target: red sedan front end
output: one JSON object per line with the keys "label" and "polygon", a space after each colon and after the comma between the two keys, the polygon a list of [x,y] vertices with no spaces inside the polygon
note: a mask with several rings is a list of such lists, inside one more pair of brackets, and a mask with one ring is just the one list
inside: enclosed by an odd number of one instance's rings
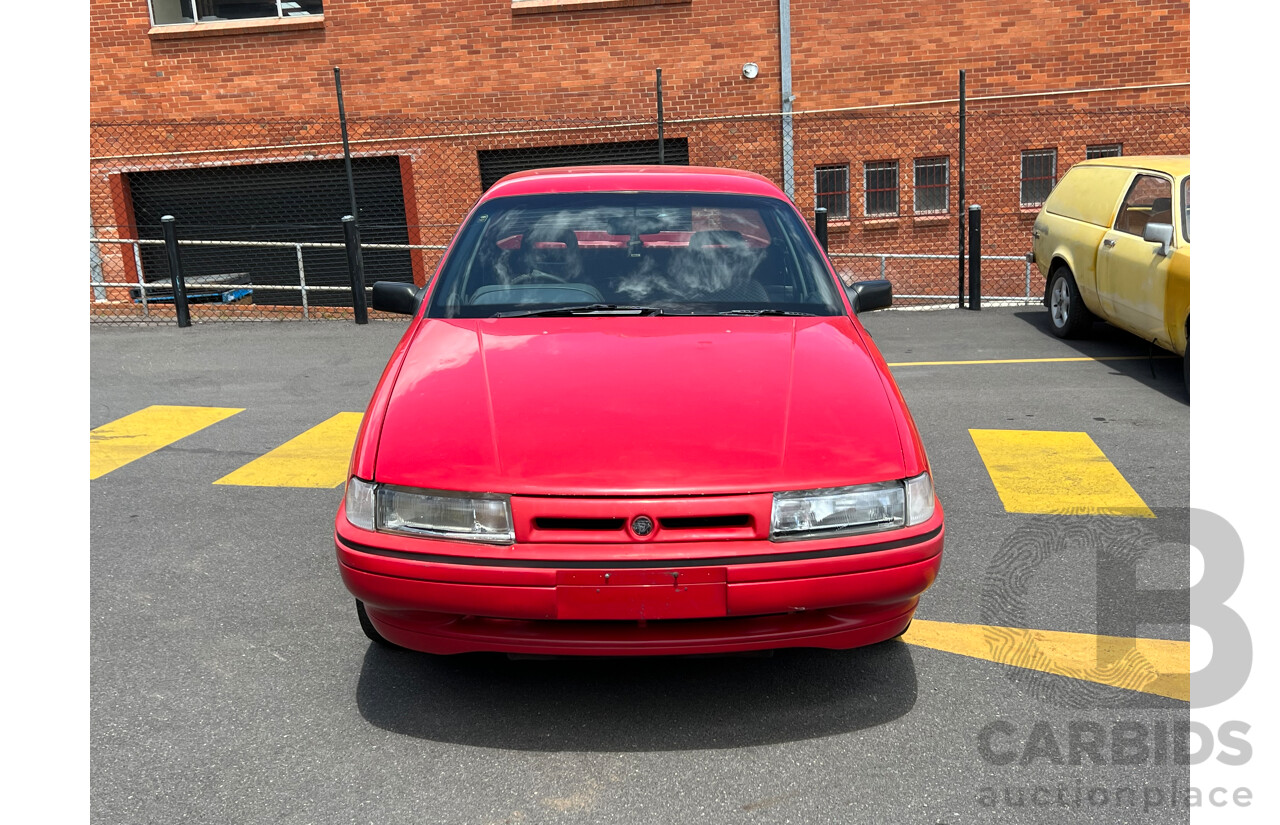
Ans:
{"label": "red sedan front end", "polygon": [[375,305],[416,313],[374,393],[355,446],[346,497],[336,517],[335,540],[342,578],[357,600],[363,626],[373,640],[434,653],[478,651],[571,655],[641,655],[728,652],[790,647],[852,648],[899,636],[938,570],[945,531],[923,447],[887,366],[856,319],[858,293],[847,296],[796,210],[773,185],[753,174],[699,169],[597,168],[526,173],[493,186],[462,226],[430,289],[399,303],[391,290],[375,291]]}

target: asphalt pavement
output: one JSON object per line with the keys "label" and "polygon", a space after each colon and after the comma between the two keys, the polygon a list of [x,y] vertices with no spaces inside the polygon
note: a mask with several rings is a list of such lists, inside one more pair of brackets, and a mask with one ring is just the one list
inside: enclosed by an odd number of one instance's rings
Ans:
{"label": "asphalt pavement", "polygon": [[[92,820],[101,823],[424,823],[657,822],[760,823],[1186,822],[1187,765],[1171,764],[1189,715],[1187,702],[1064,675],[898,642],[847,652],[785,650],[769,657],[516,661],[494,656],[433,657],[372,647],[359,629],[352,600],[338,578],[330,530],[341,490],[223,486],[212,483],[337,413],[362,411],[406,323],[276,322],[153,328],[94,328],[91,333],[91,428],[158,404],[243,408],[243,412],[91,481]],[[1136,623],[1134,636],[1186,641],[1187,626],[1144,623],[1112,575],[1130,565],[1141,589],[1177,589],[1188,581],[1189,411],[1180,361],[1104,324],[1087,340],[1066,343],[1050,335],[1043,307],[871,313],[862,319],[892,368],[930,455],[949,530],[941,577],[920,601],[918,620],[1104,634]],[[1007,512],[971,434],[974,429],[1085,432],[1157,518]]]}

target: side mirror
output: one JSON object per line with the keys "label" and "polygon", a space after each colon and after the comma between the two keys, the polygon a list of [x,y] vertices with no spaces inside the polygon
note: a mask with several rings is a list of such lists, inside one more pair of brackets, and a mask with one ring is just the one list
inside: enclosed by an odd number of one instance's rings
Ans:
{"label": "side mirror", "polygon": [[1170,254],[1173,240],[1173,225],[1165,223],[1147,223],[1143,233],[1144,241],[1160,244],[1159,254],[1166,257]]}
{"label": "side mirror", "polygon": [[858,313],[887,308],[892,305],[892,290],[890,281],[883,279],[860,281],[846,287],[846,292],[853,307],[854,312]]}
{"label": "side mirror", "polygon": [[425,293],[425,288],[420,288],[408,283],[381,281],[373,283],[372,292],[372,306],[374,310],[400,314],[415,315],[420,307],[422,298]]}

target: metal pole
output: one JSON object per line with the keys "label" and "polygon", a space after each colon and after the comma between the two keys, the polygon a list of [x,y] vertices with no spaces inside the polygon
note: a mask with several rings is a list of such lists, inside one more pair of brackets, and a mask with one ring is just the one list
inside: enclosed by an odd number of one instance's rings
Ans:
{"label": "metal pole", "polygon": [[356,324],[367,324],[367,305],[364,284],[364,276],[362,258],[360,250],[360,239],[358,226],[354,216],[349,215],[342,218],[352,293],[352,304]]}
{"label": "metal pole", "polygon": [[161,219],[165,245],[167,251],[171,282],[173,290],[178,327],[190,327],[190,320],[184,279],[181,269],[179,249],[176,237],[175,218],[171,215],[164,215]]}
{"label": "metal pole", "polygon": [[136,240],[132,243],[132,247],[137,268],[137,280],[144,318],[149,318],[149,309],[145,278],[142,273],[141,266],[142,259],[140,253],[140,245]]}
{"label": "metal pole", "polygon": [[357,217],[359,213],[356,198],[351,155],[349,145],[349,140],[340,73],[340,68],[334,66],[334,73],[344,155],[345,168],[350,200],[351,215]]}
{"label": "metal pole", "polygon": [[969,309],[977,311],[981,309],[981,208],[979,204],[974,204],[969,207],[969,223],[968,227],[969,253]]}
{"label": "metal pole", "polygon": [[795,198],[794,171],[793,105],[794,97],[792,87],[791,31],[790,0],[779,0],[780,81],[781,85],[781,137],[783,190],[794,203]]}
{"label": "metal pole", "polygon": [[966,70],[959,70],[959,141],[958,164],[958,197],[957,202],[960,206],[958,212],[958,308],[964,308],[965,248],[965,215],[963,206],[965,202],[965,164],[966,142]]}
{"label": "metal pole", "polygon": [[815,234],[824,252],[829,252],[828,241],[827,209],[823,207],[815,207]]}
{"label": "metal pole", "polygon": [[106,288],[100,285],[104,282],[103,263],[101,252],[98,245],[95,241],[97,237],[91,212],[90,223],[90,233],[91,237],[90,248],[90,265],[91,283],[94,284],[93,295],[95,302],[106,302]]}
{"label": "metal pole", "polygon": [[658,147],[658,161],[659,165],[665,165],[664,123],[663,102],[662,69],[658,68],[656,72],[657,121]]}
{"label": "metal pole", "polygon": [[307,289],[305,278],[305,273],[303,257],[303,250],[301,244],[295,244],[297,264],[299,274],[301,297],[301,302],[303,317],[305,319],[309,319],[309,313]]}

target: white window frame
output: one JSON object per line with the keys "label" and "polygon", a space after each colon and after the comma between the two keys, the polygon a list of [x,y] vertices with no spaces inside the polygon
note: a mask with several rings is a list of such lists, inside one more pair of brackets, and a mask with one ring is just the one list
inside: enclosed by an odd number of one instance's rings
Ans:
{"label": "white window frame", "polygon": [[[1111,157],[1119,157],[1123,156],[1123,144],[1118,142],[1103,144],[1094,144],[1086,146],[1086,159],[1093,159]],[[1098,151],[1106,152],[1104,154],[1090,154]]]}
{"label": "white window frame", "polygon": [[[1037,209],[1041,208],[1058,181],[1058,153],[1056,147],[1044,147],[1042,148],[1021,150],[1020,159],[1019,198],[1019,206],[1023,209]],[[1048,178],[1042,177],[1026,177],[1026,166],[1029,156],[1051,157],[1052,161],[1052,173]],[[1049,186],[1044,198],[1040,202],[1031,203],[1026,200],[1026,182],[1031,181],[1040,181],[1049,179]]]}
{"label": "white window frame", "polygon": [[[834,213],[828,208],[828,220],[848,221],[850,217],[850,205],[851,197],[849,164],[844,164],[831,164],[815,165],[814,170],[814,181],[815,207],[820,205],[819,200],[820,196],[830,197],[836,195],[843,194],[843,213]],[[844,188],[843,193],[832,191],[823,192],[818,190],[818,176],[823,173],[833,173],[841,170],[844,174]]]}
{"label": "white window frame", "polygon": [[[913,214],[922,215],[944,215],[950,213],[950,156],[930,156],[915,158],[913,162]],[[942,189],[943,203],[940,209],[920,209],[918,193],[922,189]],[[919,176],[922,162],[935,166],[941,165],[943,172],[943,179],[941,184],[927,184],[922,187],[919,181]]]}
{"label": "white window frame", "polygon": [[[902,208],[901,199],[901,165],[898,159],[884,159],[863,162],[863,197],[864,217],[872,219],[900,217]],[[894,195],[894,212],[870,212],[870,196],[871,191],[880,192],[887,192],[892,191]],[[890,164],[892,168],[894,185],[893,189],[878,189],[872,190],[868,185],[868,174],[873,171],[888,171]],[[871,166],[884,167],[872,170]]]}
{"label": "white window frame", "polygon": [[[193,22],[189,23],[157,23],[154,15],[153,0],[147,0],[150,23],[152,27],[172,25],[196,25],[211,22],[228,22],[221,18],[215,21],[200,21],[196,0],[191,0]],[[259,20],[290,19],[284,13],[284,3],[292,0],[275,0],[276,9],[277,13],[275,17],[241,18],[245,20]],[[301,16],[314,16],[312,15],[297,15]]]}

